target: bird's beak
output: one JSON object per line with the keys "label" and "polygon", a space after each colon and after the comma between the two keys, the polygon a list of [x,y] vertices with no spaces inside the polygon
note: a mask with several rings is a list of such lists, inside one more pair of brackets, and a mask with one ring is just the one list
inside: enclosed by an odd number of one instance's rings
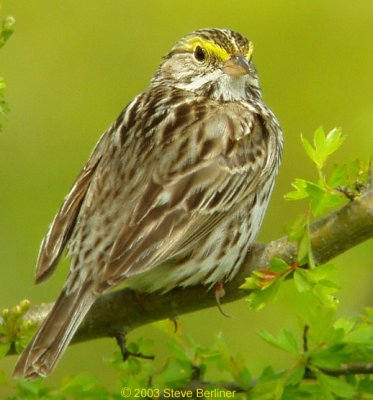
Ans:
{"label": "bird's beak", "polygon": [[230,59],[226,61],[222,69],[224,73],[232,77],[233,77],[237,78],[250,73],[252,69],[251,65],[247,58],[241,55],[237,55],[230,58]]}

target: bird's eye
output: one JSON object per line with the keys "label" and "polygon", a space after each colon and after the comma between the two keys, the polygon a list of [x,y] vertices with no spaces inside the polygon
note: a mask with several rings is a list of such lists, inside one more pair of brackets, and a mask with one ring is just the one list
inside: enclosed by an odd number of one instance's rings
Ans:
{"label": "bird's eye", "polygon": [[194,51],[194,55],[195,59],[199,62],[203,62],[206,58],[206,53],[204,49],[200,46],[197,46]]}

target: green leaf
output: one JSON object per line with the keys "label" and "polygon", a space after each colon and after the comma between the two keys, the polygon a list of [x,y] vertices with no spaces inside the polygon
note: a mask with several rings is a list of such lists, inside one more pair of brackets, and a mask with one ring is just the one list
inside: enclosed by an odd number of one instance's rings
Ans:
{"label": "green leaf", "polygon": [[340,289],[340,285],[338,285],[336,281],[326,279],[322,279],[317,281],[317,285],[318,285],[324,288],[329,291],[330,294],[338,292]]}
{"label": "green leaf", "polygon": [[139,359],[133,357],[129,357],[127,361],[127,365],[129,373],[136,375],[140,373],[141,371],[141,364]]}
{"label": "green leaf", "polygon": [[[9,113],[10,109],[8,105],[5,101],[1,100],[0,101],[0,114],[4,116],[8,113]],[[0,95],[1,97],[1,92]]]}
{"label": "green leaf", "polygon": [[0,48],[4,46],[5,43],[9,40],[12,35],[14,31],[15,20],[13,16],[9,16],[5,18],[0,27]]}
{"label": "green leaf", "polygon": [[244,283],[239,288],[251,290],[256,290],[261,288],[260,282],[259,279],[254,276],[250,276],[246,278]]}
{"label": "green leaf", "polygon": [[276,348],[295,354],[299,353],[298,345],[293,334],[289,331],[283,328],[279,333],[277,337],[275,337],[268,332],[264,331],[259,332],[260,337],[266,342]]}
{"label": "green leaf", "polygon": [[328,179],[328,185],[333,188],[337,187],[338,186],[345,186],[347,183],[347,169],[346,165],[335,165],[332,170]]}
{"label": "green leaf", "polygon": [[304,214],[296,220],[293,223],[286,226],[285,231],[287,233],[289,241],[298,241],[304,234],[304,233],[309,221],[309,218],[307,214]]}
{"label": "green leaf", "polygon": [[279,273],[283,272],[289,269],[289,265],[283,260],[279,258],[275,257],[270,261],[269,268],[272,272]]}
{"label": "green leaf", "polygon": [[311,292],[320,302],[324,306],[334,308],[337,304],[337,300],[332,295],[339,291],[340,287],[334,281],[327,279],[334,270],[334,266],[330,264],[326,264],[317,268],[307,270],[299,268],[294,272],[294,282],[299,293]]}
{"label": "green leaf", "polygon": [[315,132],[314,137],[314,141],[316,152],[317,165],[322,168],[327,159],[328,156],[336,151],[341,145],[345,139],[342,135],[341,130],[336,128],[331,131],[325,137],[325,133],[323,128],[318,128]]}
{"label": "green leaf", "polygon": [[343,143],[345,139],[345,136],[343,136],[340,128],[334,128],[333,130],[329,132],[326,138],[326,142],[325,149],[327,155],[333,154]]}
{"label": "green leaf", "polygon": [[340,205],[345,202],[345,198],[339,193],[333,191],[327,190],[315,184],[311,184],[307,189],[310,195],[310,201],[312,213],[315,217],[323,214],[326,210],[335,208],[335,207]]}
{"label": "green leaf", "polygon": [[297,256],[298,261],[300,265],[304,265],[308,263],[310,261],[310,257],[312,257],[312,252],[311,248],[310,235],[309,231],[308,226],[307,226],[303,233],[303,235],[299,241],[298,245]]}
{"label": "green leaf", "polygon": [[314,149],[306,138],[301,135],[301,139],[306,152],[309,157],[317,166],[320,170],[323,167],[329,155],[333,153],[340,147],[343,142],[345,138],[342,134],[340,129],[334,129],[326,135],[324,129],[321,127],[315,130],[313,139],[314,145]]}
{"label": "green leaf", "polygon": [[309,195],[310,199],[310,202],[312,213],[316,216],[321,214],[325,208],[323,204],[324,203],[325,193],[325,189],[318,185],[311,182],[308,182],[306,190]]}
{"label": "green leaf", "polygon": [[315,151],[316,155],[315,160],[316,163],[321,169],[326,159],[326,139],[324,130],[322,127],[318,127],[314,133],[314,139]]}
{"label": "green leaf", "polygon": [[284,383],[282,377],[286,374],[286,370],[279,373],[274,372],[270,366],[264,367],[264,369],[255,386],[253,390],[253,396],[250,396],[250,398],[261,400],[281,400],[284,388]]}
{"label": "green leaf", "polygon": [[320,266],[319,266],[314,270],[313,271],[313,275],[316,280],[322,280],[327,278],[336,270],[335,265],[331,264],[325,264]]}
{"label": "green leaf", "polygon": [[324,211],[330,208],[334,208],[344,202],[344,197],[339,193],[332,191],[328,188],[318,184],[312,182],[306,181],[306,187],[305,189],[309,196],[312,213],[315,216],[321,215]]}
{"label": "green leaf", "polygon": [[310,290],[312,288],[313,284],[313,283],[310,279],[310,275],[303,269],[298,268],[294,273],[293,277],[295,285],[297,289],[300,293],[303,293]]}
{"label": "green leaf", "polygon": [[[373,379],[372,379],[368,376],[366,377],[365,377],[360,381],[358,383],[358,392],[360,393],[364,393],[373,395]],[[366,398],[368,398],[367,396]],[[372,397],[373,399],[373,396]]]}
{"label": "green leaf", "polygon": [[287,379],[286,384],[286,385],[290,385],[293,386],[299,384],[299,382],[303,379],[305,372],[305,366],[306,365],[302,364],[300,365],[299,365],[291,371],[291,373]]}
{"label": "green leaf", "polygon": [[39,399],[44,397],[44,396],[51,390],[43,386],[43,379],[39,378],[32,381],[27,381],[23,379],[19,379],[18,382],[18,386],[20,393],[21,400],[22,399]]}
{"label": "green leaf", "polygon": [[237,380],[240,385],[248,390],[251,388],[252,384],[252,377],[247,367],[244,366],[240,369],[239,374],[237,377]]}
{"label": "green leaf", "polygon": [[305,189],[311,199],[316,199],[321,196],[325,193],[325,189],[321,185],[314,183],[310,181],[305,181],[306,187],[305,185]]}
{"label": "green leaf", "polygon": [[300,200],[308,197],[309,196],[306,190],[307,186],[307,181],[303,179],[296,178],[292,183],[292,187],[297,190],[285,194],[284,198],[287,200]]}
{"label": "green leaf", "polygon": [[373,342],[373,327],[367,327],[359,329],[353,331],[349,333],[345,336],[345,341],[351,343],[372,344]]}
{"label": "green leaf", "polygon": [[356,323],[355,318],[349,318],[349,319],[345,317],[341,317],[333,324],[333,328],[336,330],[340,330],[343,332],[343,336],[351,332],[354,327]]}
{"label": "green leaf", "polygon": [[315,351],[311,353],[309,361],[314,365],[320,368],[338,369],[345,360],[349,358],[349,354],[346,351],[346,346],[342,344],[335,344],[319,351]]}
{"label": "green leaf", "polygon": [[327,392],[331,392],[343,398],[351,399],[354,398],[355,391],[353,387],[341,379],[334,377],[326,375],[320,372],[317,372],[316,375],[321,385]]}
{"label": "green leaf", "polygon": [[192,364],[183,360],[178,359],[174,358],[169,358],[161,372],[154,380],[155,387],[163,386],[164,387],[180,387],[188,383],[193,372]]}
{"label": "green leaf", "polygon": [[279,279],[277,279],[271,284],[263,289],[259,289],[255,290],[248,296],[247,300],[250,306],[253,310],[258,311],[263,308],[271,301],[274,301],[277,297],[280,288],[283,282]]}
{"label": "green leaf", "polygon": [[310,159],[316,163],[317,163],[316,159],[316,155],[315,151],[309,141],[301,134],[301,140],[307,154]]}
{"label": "green leaf", "polygon": [[313,287],[312,292],[319,300],[324,307],[336,308],[339,303],[338,300],[332,295],[339,291],[339,287],[335,282],[329,281],[323,281],[318,283]]}

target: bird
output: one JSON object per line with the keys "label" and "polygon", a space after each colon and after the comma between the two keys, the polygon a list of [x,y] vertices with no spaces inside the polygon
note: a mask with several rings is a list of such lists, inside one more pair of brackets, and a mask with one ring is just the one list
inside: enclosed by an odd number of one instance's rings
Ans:
{"label": "bird", "polygon": [[61,292],[51,311],[19,358],[13,375],[32,379],[49,375],[62,355],[82,321],[97,297],[123,283],[136,291],[162,294],[175,288],[202,284],[209,290],[231,280],[237,273],[260,229],[281,163],[283,143],[283,133],[277,118],[263,100],[256,69],[252,61],[253,43],[243,35],[230,29],[208,28],[197,30],[182,37],[162,60],[147,89],[135,97],[101,137],[54,218],[41,244],[36,266],[36,283],[42,282],[53,273],[65,248],[71,260],[68,276]]}

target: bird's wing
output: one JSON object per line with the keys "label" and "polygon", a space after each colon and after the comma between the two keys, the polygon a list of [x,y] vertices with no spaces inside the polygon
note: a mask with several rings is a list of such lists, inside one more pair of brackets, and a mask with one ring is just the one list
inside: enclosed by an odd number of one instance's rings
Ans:
{"label": "bird's wing", "polygon": [[259,116],[243,110],[248,115],[234,115],[230,117],[221,109],[216,111],[210,116],[184,127],[174,123],[181,136],[176,138],[160,149],[159,157],[152,165],[143,167],[154,169],[150,180],[145,184],[136,206],[130,217],[125,220],[113,246],[109,260],[99,278],[98,287],[108,288],[127,278],[141,273],[191,248],[198,242],[204,239],[235,206],[256,189],[258,179],[266,168],[267,131]]}
{"label": "bird's wing", "polygon": [[88,162],[85,166],[76,180],[72,188],[64,200],[58,212],[52,222],[42,242],[39,252],[36,268],[36,282],[40,283],[51,275],[55,269],[62,253],[70,237],[83,201],[88,190],[91,184],[92,178],[100,161],[100,156],[102,148],[105,143],[105,134],[96,146]]}

